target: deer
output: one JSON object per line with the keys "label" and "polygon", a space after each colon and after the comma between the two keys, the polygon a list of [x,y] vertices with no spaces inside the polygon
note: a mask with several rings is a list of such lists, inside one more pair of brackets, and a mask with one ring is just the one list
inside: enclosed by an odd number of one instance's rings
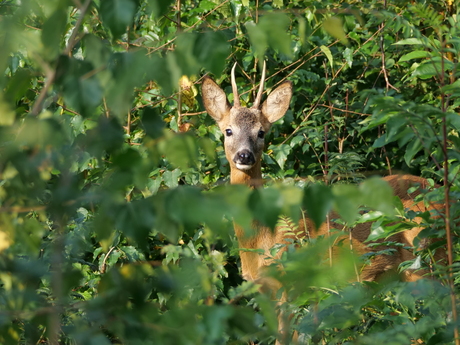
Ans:
{"label": "deer", "polygon": [[[263,184],[261,168],[261,158],[265,145],[264,140],[273,123],[283,117],[288,109],[293,92],[293,87],[291,81],[284,81],[270,93],[265,101],[261,103],[265,85],[266,65],[264,61],[260,83],[253,105],[249,108],[241,106],[235,75],[236,62],[231,71],[231,83],[234,101],[232,106],[223,90],[209,76],[205,76],[202,83],[202,99],[206,111],[216,122],[224,136],[224,151],[230,167],[230,184],[245,184],[253,188],[261,188]],[[254,232],[248,236],[239,224],[233,224],[240,250],[241,270],[244,279],[261,285],[261,290],[270,292],[273,297],[281,286],[279,282],[264,276],[265,268],[273,263],[270,249],[277,244],[286,243],[287,234],[280,228],[271,229],[254,223]],[[427,206],[422,202],[414,202],[414,198],[421,192],[417,191],[408,193],[408,188],[416,185],[426,188],[429,182],[424,178],[412,175],[391,175],[382,178],[392,187],[395,196],[400,198],[405,209],[423,212],[439,206]],[[376,281],[388,272],[395,271],[402,262],[415,258],[413,252],[398,246],[394,255],[376,255],[371,264],[361,268],[360,277],[362,281]],[[354,250],[360,255],[372,251],[364,244],[370,233],[371,223],[364,223],[352,228],[351,239]],[[324,223],[317,230],[310,218],[300,221],[299,228],[311,238],[327,235],[330,229],[328,224]],[[405,244],[405,247],[413,247],[414,240],[423,227],[415,227],[392,236],[390,240]],[[277,344],[287,343],[288,318],[279,311],[278,318],[278,334]],[[427,271],[405,270],[402,279],[406,281],[414,281],[423,277]],[[262,249],[264,254],[257,251],[247,251],[243,249]],[[340,217],[333,212],[331,212],[331,220]],[[279,303],[285,302],[286,296],[284,292]],[[283,248],[275,255],[280,256],[286,247]],[[417,223],[421,222],[421,218],[415,218]]]}

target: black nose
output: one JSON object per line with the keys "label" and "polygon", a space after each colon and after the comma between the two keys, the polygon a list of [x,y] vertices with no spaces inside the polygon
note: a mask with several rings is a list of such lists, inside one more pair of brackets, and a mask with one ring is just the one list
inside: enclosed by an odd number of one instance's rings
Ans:
{"label": "black nose", "polygon": [[234,158],[234,162],[239,164],[246,165],[252,165],[255,163],[255,159],[253,153],[250,151],[246,149],[238,152],[237,152]]}

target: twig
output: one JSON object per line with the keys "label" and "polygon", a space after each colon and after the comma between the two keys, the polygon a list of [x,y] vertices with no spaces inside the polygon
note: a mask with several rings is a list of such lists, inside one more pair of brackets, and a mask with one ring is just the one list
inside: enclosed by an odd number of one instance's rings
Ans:
{"label": "twig", "polygon": [[116,247],[114,246],[112,246],[104,257],[103,261],[101,265],[100,272],[101,274],[105,273],[107,265],[106,262],[111,253]]}
{"label": "twig", "polygon": [[[80,16],[77,21],[75,25],[74,29],[69,39],[66,47],[64,51],[64,55],[68,55],[70,56],[71,51],[77,42],[77,37],[79,29],[83,21],[85,15],[91,2],[91,0],[86,0],[84,4],[80,7],[79,5],[80,11]],[[78,2],[80,5],[82,4]]]}
{"label": "twig", "polygon": [[[384,41],[383,34],[382,34],[379,39],[379,44],[381,52],[381,59],[382,65],[381,70],[384,76],[385,82],[386,82],[386,86],[387,92],[389,88],[393,89],[399,93],[399,89],[398,89],[391,84],[389,80],[386,66],[385,57]],[[382,31],[384,27],[384,26],[383,22],[380,26]]]}

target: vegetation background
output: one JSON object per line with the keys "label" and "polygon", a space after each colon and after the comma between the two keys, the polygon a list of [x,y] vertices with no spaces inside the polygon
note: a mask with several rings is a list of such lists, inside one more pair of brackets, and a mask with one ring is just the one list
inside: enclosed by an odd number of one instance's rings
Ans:
{"label": "vegetation background", "polygon": [[[415,214],[405,212],[377,179],[355,185],[368,176],[405,172],[424,176],[443,187],[420,196],[430,201],[448,201],[447,213],[435,218],[423,213],[425,229],[416,243],[432,237],[442,238],[402,267],[428,267],[436,279],[410,283],[391,281],[376,283],[355,282],[354,258],[347,256],[330,266],[323,254],[328,251],[328,239],[302,243],[301,251],[288,250],[279,263],[286,269],[282,279],[291,299],[285,307],[296,313],[291,328],[298,330],[302,344],[408,344],[412,341],[428,344],[458,344],[456,305],[458,293],[458,235],[454,220],[459,217],[459,173],[460,86],[458,66],[460,29],[458,1],[365,0],[361,1],[245,0],[0,0],[0,344],[221,344],[274,343],[276,331],[276,305],[251,283],[242,281],[238,272],[238,248],[233,235],[232,219],[248,227],[253,217],[273,227],[281,213],[294,219],[301,205],[318,222],[334,207],[342,214],[345,229],[360,221],[375,220],[371,237],[378,240],[412,225]],[[228,186],[228,169],[217,125],[204,113],[198,88],[203,75],[211,74],[231,96],[229,68],[237,61],[237,80],[244,104],[251,104],[260,75],[260,60],[267,60],[267,91],[286,79],[291,80],[295,90],[290,110],[268,136],[262,171],[270,186],[257,192],[242,186]],[[431,261],[434,251],[447,242],[452,265],[447,269]],[[283,217],[280,222],[296,231],[290,219]],[[360,205],[371,206],[374,211],[358,213]]]}

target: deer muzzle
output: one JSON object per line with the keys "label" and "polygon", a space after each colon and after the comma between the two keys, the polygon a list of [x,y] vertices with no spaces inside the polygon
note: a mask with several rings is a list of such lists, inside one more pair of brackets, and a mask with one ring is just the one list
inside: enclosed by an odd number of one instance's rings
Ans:
{"label": "deer muzzle", "polygon": [[233,161],[236,165],[237,168],[241,170],[248,170],[252,168],[255,163],[255,159],[254,155],[251,151],[247,149],[243,149],[243,150],[237,152],[234,157]]}

